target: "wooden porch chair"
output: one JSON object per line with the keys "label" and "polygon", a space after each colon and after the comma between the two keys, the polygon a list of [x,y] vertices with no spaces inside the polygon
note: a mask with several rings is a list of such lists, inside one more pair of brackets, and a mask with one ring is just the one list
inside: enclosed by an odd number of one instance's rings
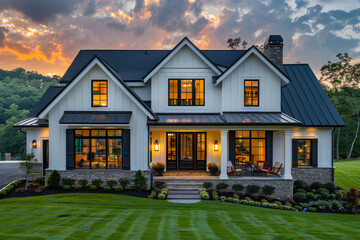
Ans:
{"label": "wooden porch chair", "polygon": [[266,176],[267,174],[268,176],[269,171],[266,167],[266,161],[258,161],[257,164],[256,168],[253,171],[253,173],[261,173],[261,174]]}
{"label": "wooden porch chair", "polygon": [[234,167],[231,161],[228,161],[227,164],[227,174],[231,174],[235,175],[237,174],[241,174],[242,169],[238,167]]}
{"label": "wooden porch chair", "polygon": [[278,162],[275,162],[274,166],[269,169],[269,173],[272,174],[276,175],[280,177],[280,174],[279,173],[282,166],[282,163]]}

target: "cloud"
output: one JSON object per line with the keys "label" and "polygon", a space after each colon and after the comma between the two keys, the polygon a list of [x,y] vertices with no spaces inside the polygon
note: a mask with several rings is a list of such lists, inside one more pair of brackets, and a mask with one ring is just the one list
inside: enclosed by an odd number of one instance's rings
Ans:
{"label": "cloud", "polygon": [[96,13],[96,9],[95,0],[89,0],[89,1],[83,13],[83,15],[87,16],[91,16],[95,14]]}
{"label": "cloud", "polygon": [[307,0],[295,0],[296,6],[297,9],[305,7],[309,4]]}
{"label": "cloud", "polygon": [[144,0],[136,0],[135,3],[135,5],[133,9],[133,12],[136,13],[140,12],[144,6]]}
{"label": "cloud", "polygon": [[5,34],[6,32],[7,34],[8,30],[6,27],[0,26],[0,47],[3,47],[4,46]]}

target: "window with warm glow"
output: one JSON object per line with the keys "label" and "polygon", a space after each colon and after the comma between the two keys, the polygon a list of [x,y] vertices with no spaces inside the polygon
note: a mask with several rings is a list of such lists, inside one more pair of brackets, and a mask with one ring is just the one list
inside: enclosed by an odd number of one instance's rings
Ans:
{"label": "window with warm glow", "polygon": [[245,80],[244,83],[244,105],[247,106],[259,106],[259,80]]}
{"label": "window with warm glow", "polygon": [[298,152],[297,156],[298,162],[298,166],[312,166],[311,151],[311,140],[298,140]]}
{"label": "window with warm glow", "polygon": [[265,131],[235,131],[235,165],[257,165],[257,161],[266,161],[266,136]]}
{"label": "window with warm glow", "polygon": [[169,79],[169,95],[168,106],[204,106],[204,79]]}
{"label": "window with warm glow", "polygon": [[107,107],[108,94],[107,85],[107,81],[105,80],[93,80],[92,83],[92,106],[95,107]]}

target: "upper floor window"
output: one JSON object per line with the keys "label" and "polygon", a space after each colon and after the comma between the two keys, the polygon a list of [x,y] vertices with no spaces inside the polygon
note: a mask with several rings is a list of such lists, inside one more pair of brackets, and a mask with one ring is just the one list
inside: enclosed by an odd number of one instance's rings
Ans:
{"label": "upper floor window", "polygon": [[169,93],[168,106],[204,106],[204,79],[169,79]]}
{"label": "upper floor window", "polygon": [[244,106],[259,106],[259,80],[245,80],[244,83]]}
{"label": "upper floor window", "polygon": [[107,107],[108,94],[107,87],[107,81],[105,80],[93,80],[92,83],[92,107]]}

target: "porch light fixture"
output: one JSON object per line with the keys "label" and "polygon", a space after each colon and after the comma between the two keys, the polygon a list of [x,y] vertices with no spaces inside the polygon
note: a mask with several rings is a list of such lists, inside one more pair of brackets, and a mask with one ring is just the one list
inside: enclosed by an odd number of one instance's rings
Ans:
{"label": "porch light fixture", "polygon": [[37,148],[37,141],[35,140],[33,140],[31,144],[32,149],[33,148]]}
{"label": "porch light fixture", "polygon": [[219,145],[217,140],[215,140],[214,145],[214,151],[218,151],[219,149]]}
{"label": "porch light fixture", "polygon": [[155,151],[159,151],[159,145],[158,140],[155,140],[154,145],[154,149]]}

